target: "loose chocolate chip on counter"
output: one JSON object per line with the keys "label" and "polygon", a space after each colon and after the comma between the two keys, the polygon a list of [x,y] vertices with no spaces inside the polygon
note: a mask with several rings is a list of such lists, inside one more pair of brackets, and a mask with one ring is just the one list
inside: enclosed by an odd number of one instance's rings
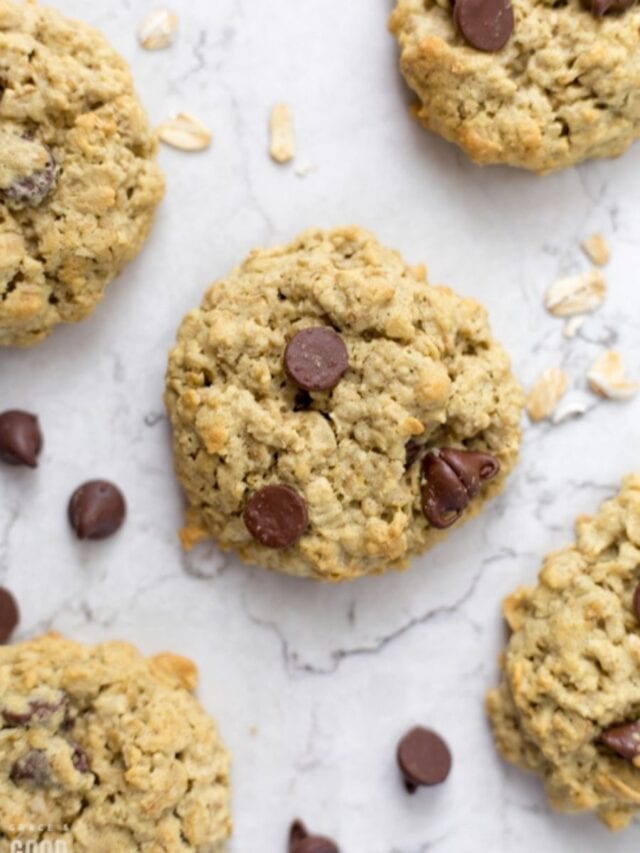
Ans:
{"label": "loose chocolate chip on counter", "polygon": [[7,589],[0,587],[0,644],[5,644],[19,623],[19,609],[16,601],[14,597]]}
{"label": "loose chocolate chip on counter", "polygon": [[331,840],[322,836],[311,835],[301,821],[295,820],[291,826],[289,836],[289,853],[339,853],[339,847]]}
{"label": "loose chocolate chip on counter", "polygon": [[493,479],[501,469],[498,460],[489,453],[462,450],[453,448],[443,448],[437,453],[431,452],[426,455],[422,464],[423,484],[421,488],[423,512],[430,524],[439,529],[448,528],[456,522],[470,502],[479,493],[482,482]]}
{"label": "loose chocolate chip on counter", "polygon": [[124,520],[126,512],[126,505],[124,497],[118,488],[110,482],[99,480],[86,482],[74,492],[69,502],[68,511],[69,520],[79,539],[87,539],[96,540],[105,538],[116,532],[121,526]]}
{"label": "loose chocolate chip on counter", "polygon": [[585,7],[590,10],[593,15],[598,18],[604,17],[608,13],[622,13],[626,11],[634,5],[635,0],[583,0]]}
{"label": "loose chocolate chip on counter", "polygon": [[15,182],[1,191],[7,201],[21,207],[25,206],[36,207],[41,204],[53,189],[59,174],[59,170],[52,152],[47,146],[42,145],[46,151],[48,159],[44,168]]}
{"label": "loose chocolate chip on counter", "polygon": [[640,720],[608,729],[601,735],[601,741],[607,746],[619,755],[629,760],[632,760],[640,756]]}
{"label": "loose chocolate chip on counter", "polygon": [[410,439],[405,446],[405,469],[409,469],[419,457],[422,447],[415,439]]}
{"label": "loose chocolate chip on counter", "polygon": [[37,458],[42,448],[43,440],[37,417],[30,413],[18,410],[10,410],[0,414],[0,459],[7,464],[19,466],[37,467]]}
{"label": "loose chocolate chip on counter", "polygon": [[50,786],[52,782],[50,766],[45,752],[38,750],[31,750],[22,758],[17,760],[13,765],[10,771],[9,778],[14,784],[18,784],[22,782],[27,782],[38,788],[46,788]]}
{"label": "loose chocolate chip on counter", "polygon": [[454,8],[454,15],[457,25],[466,41],[473,47],[479,50],[487,52],[495,52],[501,50],[506,44],[514,31],[514,17],[513,8],[509,0],[456,0]]}
{"label": "loose chocolate chip on counter", "polygon": [[444,782],[448,776],[451,768],[451,755],[448,747],[441,737],[434,732],[422,727],[415,727],[402,738],[397,747],[397,762],[403,777],[408,793],[414,793],[419,786],[431,786]]}
{"label": "loose chocolate chip on counter", "polygon": [[637,585],[633,598],[633,608],[636,616],[640,621],[640,584]]}
{"label": "loose chocolate chip on counter", "polygon": [[349,367],[349,360],[346,346],[338,333],[327,327],[312,327],[297,333],[287,344],[284,358],[286,371],[292,380],[300,387],[308,391],[325,391],[334,387]]}
{"label": "loose chocolate chip on counter", "polygon": [[264,486],[250,497],[244,509],[244,518],[245,524],[254,539],[266,547],[277,549],[291,546],[304,534],[309,522],[305,500],[292,488],[282,483]]}

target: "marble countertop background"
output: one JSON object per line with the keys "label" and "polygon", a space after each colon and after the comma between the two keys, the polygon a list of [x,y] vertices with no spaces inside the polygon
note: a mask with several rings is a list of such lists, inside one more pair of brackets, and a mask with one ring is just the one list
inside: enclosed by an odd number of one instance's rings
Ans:
{"label": "marble countertop background", "polygon": [[[137,47],[135,28],[154,3],[141,0],[55,0],[59,8],[99,26],[132,63],[139,91],[154,124],[177,111],[192,111],[214,130],[214,146],[202,155],[161,150],[169,190],[150,241],[89,322],[61,330],[36,350],[0,352],[0,405],[39,412],[47,441],[38,472],[5,468],[0,471],[0,581],[18,596],[23,614],[18,640],[52,627],[86,642],[125,637],[149,653],[168,648],[194,658],[201,670],[200,698],[215,717],[234,756],[234,853],[283,852],[289,821],[296,816],[339,841],[344,853],[637,851],[640,826],[613,837],[593,817],[560,817],[549,812],[538,781],[502,764],[495,754],[483,712],[483,693],[497,680],[497,654],[504,637],[499,600],[518,584],[533,582],[543,554],[571,541],[573,519],[613,493],[625,472],[639,467],[640,401],[601,404],[579,421],[557,426],[526,426],[522,461],[500,500],[404,573],[328,588],[248,568],[206,546],[183,555],[175,533],[181,521],[181,497],[172,474],[168,430],[161,399],[166,356],[182,314],[197,304],[207,284],[239,262],[252,247],[287,241],[305,226],[360,222],[414,263],[426,261],[433,279],[487,304],[496,336],[504,343],[525,386],[545,367],[563,366],[578,388],[594,356],[611,345],[621,350],[631,373],[640,376],[640,144],[619,161],[596,163],[544,178],[500,168],[475,168],[456,149],[422,131],[408,115],[409,96],[397,72],[396,46],[385,28],[391,0],[189,0],[172,0],[181,22],[178,41],[171,50],[150,54]],[[557,275],[587,268],[578,241],[595,230],[604,233],[612,246],[607,303],[570,342],[543,309],[542,293]],[[64,510],[75,485],[98,475],[111,478],[125,490],[130,510],[125,529],[104,543],[80,544],[70,535]],[[455,766],[446,785],[408,797],[401,786],[393,757],[398,736],[418,721],[442,731],[452,747]],[[295,116],[299,155],[295,165],[316,167],[305,178],[269,161],[266,123],[272,104],[288,102]]]}

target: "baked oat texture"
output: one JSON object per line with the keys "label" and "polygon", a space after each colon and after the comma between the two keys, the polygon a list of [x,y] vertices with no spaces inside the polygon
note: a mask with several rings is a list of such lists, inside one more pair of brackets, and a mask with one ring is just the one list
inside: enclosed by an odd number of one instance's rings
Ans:
{"label": "baked oat texture", "polygon": [[[155,208],[165,191],[162,175],[154,160],[157,147],[135,93],[127,65],[96,30],[29,1],[23,4],[0,0],[0,345],[31,345],[46,337],[57,323],[79,321],[90,313],[102,297],[106,286],[139,251],[150,229]],[[35,181],[39,185],[27,203],[15,189]]]}
{"label": "baked oat texture", "polygon": [[501,662],[503,682],[488,695],[488,709],[499,751],[511,762],[542,775],[551,806],[562,811],[594,810],[611,829],[623,828],[640,808],[640,758],[631,763],[598,742],[604,730],[640,718],[640,623],[634,614],[632,598],[640,580],[640,475],[626,477],[619,495],[603,504],[596,516],[577,519],[575,544],[546,557],[536,588],[518,590],[504,602],[504,611],[512,634]]}
{"label": "baked oat texture", "polygon": [[419,100],[415,114],[427,128],[462,147],[476,163],[504,163],[543,173],[573,165],[585,159],[618,156],[640,135],[640,4],[620,14],[597,19],[577,0],[553,4],[548,0],[514,0],[515,30],[504,49],[495,53],[484,53],[468,45],[456,29],[449,0],[399,0],[389,23],[401,46],[401,72]]}
{"label": "baked oat texture", "polygon": [[146,660],[131,645],[111,641],[90,648],[51,634],[22,644],[0,647],[0,849],[8,852],[11,840],[65,842],[73,853],[176,853],[180,851],[222,852],[231,827],[229,811],[229,757],[212,722],[191,694],[197,682],[197,668],[188,660],[166,653]]}
{"label": "baked oat texture", "polygon": [[[176,471],[188,499],[187,523],[182,536],[185,545],[211,535],[225,549],[236,550],[244,560],[296,575],[335,581],[407,566],[408,557],[432,546],[444,534],[429,526],[421,509],[419,464],[405,471],[406,443],[413,437],[425,447],[454,446],[491,452],[501,461],[501,474],[484,488],[465,515],[477,513],[484,501],[498,493],[517,458],[522,397],[503,349],[492,340],[484,309],[474,301],[460,298],[447,288],[428,285],[424,267],[408,267],[398,253],[380,245],[372,235],[355,227],[306,231],[287,247],[254,250],[241,266],[209,288],[200,307],[185,317],[169,360],[165,395],[173,430]],[[287,343],[300,329],[320,325],[338,328],[349,354],[350,368],[332,391],[311,393],[307,411],[296,411],[297,388],[284,372],[283,355]],[[311,526],[294,546],[274,551],[253,541],[243,521],[243,509],[250,493],[275,481],[295,488],[306,500]]]}

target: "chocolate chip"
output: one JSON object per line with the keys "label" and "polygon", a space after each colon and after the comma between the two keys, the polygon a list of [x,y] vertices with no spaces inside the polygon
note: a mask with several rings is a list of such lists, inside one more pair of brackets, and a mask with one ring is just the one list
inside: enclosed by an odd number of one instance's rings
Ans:
{"label": "chocolate chip", "polygon": [[514,16],[513,9],[509,0],[455,0],[454,13],[455,20],[464,38],[473,47],[484,52],[493,52],[501,50],[508,41],[514,30]]}
{"label": "chocolate chip", "polygon": [[409,793],[414,793],[419,786],[429,786],[441,783],[448,777],[451,767],[451,755],[448,747],[441,737],[434,732],[422,727],[415,727],[402,738],[397,748],[397,762],[404,779],[405,785]]}
{"label": "chocolate chip", "polygon": [[44,144],[48,159],[44,168],[32,174],[20,179],[1,191],[6,201],[20,207],[26,206],[35,207],[41,204],[53,189],[59,175],[59,171],[52,151]]}
{"label": "chocolate chip", "polygon": [[2,715],[6,723],[10,725],[27,725],[32,722],[41,723],[45,722],[58,711],[62,709],[66,703],[66,697],[63,697],[58,703],[50,703],[39,700],[33,700],[29,702],[29,710],[23,713],[15,713],[7,710],[3,710]]}
{"label": "chocolate chip", "polygon": [[422,447],[415,439],[410,439],[405,446],[405,469],[409,469],[419,457]]}
{"label": "chocolate chip", "polygon": [[86,773],[90,772],[90,764],[88,756],[85,750],[78,743],[70,743],[73,748],[72,759],[72,763],[75,769],[80,773]]}
{"label": "chocolate chip", "polygon": [[37,458],[42,448],[43,442],[38,420],[36,416],[27,412],[18,410],[10,410],[0,414],[0,458],[3,462],[17,466],[37,467]]}
{"label": "chocolate chip", "polygon": [[334,387],[349,367],[349,362],[347,349],[341,337],[333,329],[326,327],[312,327],[297,333],[289,342],[285,350],[284,362],[287,373],[298,386],[308,391],[325,391]]}
{"label": "chocolate chip", "polygon": [[597,18],[601,18],[608,13],[622,13],[626,11],[634,5],[635,0],[583,0],[585,7],[590,10],[593,15]]}
{"label": "chocolate chip", "polygon": [[0,587],[0,644],[6,643],[17,626],[20,618],[19,609],[16,601],[14,597],[7,589]]}
{"label": "chocolate chip", "polygon": [[619,755],[628,760],[632,760],[640,756],[640,721],[638,721],[607,729],[601,736],[601,741]]}
{"label": "chocolate chip", "polygon": [[124,497],[118,488],[110,482],[99,480],[86,482],[74,492],[70,500],[68,510],[69,520],[79,539],[103,539],[115,533],[121,526],[124,520],[126,512],[126,505]]}
{"label": "chocolate chip", "polygon": [[32,750],[22,758],[17,760],[13,765],[10,771],[9,778],[14,784],[18,784],[22,782],[27,782],[38,788],[46,788],[50,786],[52,782],[50,766],[45,752],[38,750]]}
{"label": "chocolate chip", "polygon": [[244,521],[253,538],[261,544],[270,548],[284,548],[294,544],[304,534],[309,522],[305,501],[293,488],[279,483],[263,487],[250,497],[244,509]]}
{"label": "chocolate chip", "polygon": [[633,598],[633,608],[637,618],[640,620],[640,584],[637,585]]}
{"label": "chocolate chip", "polygon": [[431,452],[426,455],[422,464],[423,484],[421,488],[423,512],[429,523],[439,529],[448,528],[458,520],[472,499],[479,493],[482,482],[492,479],[498,474],[500,467],[498,460],[489,453],[462,450],[453,448],[442,448],[438,454]]}
{"label": "chocolate chip", "polygon": [[322,836],[310,835],[303,823],[297,819],[291,826],[289,836],[289,853],[339,853],[339,847],[331,840]]}
{"label": "chocolate chip", "polygon": [[294,400],[294,406],[293,408],[294,412],[305,411],[309,409],[312,403],[313,399],[307,391],[300,389],[296,394]]}

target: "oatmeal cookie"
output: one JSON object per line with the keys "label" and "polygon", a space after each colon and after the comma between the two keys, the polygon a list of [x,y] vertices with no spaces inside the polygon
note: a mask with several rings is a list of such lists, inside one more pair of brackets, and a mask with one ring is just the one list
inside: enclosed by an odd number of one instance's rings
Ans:
{"label": "oatmeal cookie", "polygon": [[0,647],[0,849],[8,851],[11,840],[63,842],[75,853],[139,853],[143,851],[222,853],[231,827],[229,811],[229,758],[214,726],[190,692],[197,683],[197,671],[191,661],[166,653],[146,660],[133,647],[118,641],[87,647],[50,634],[19,645]]}
{"label": "oatmeal cookie", "polygon": [[424,267],[408,267],[397,253],[380,245],[373,236],[353,226],[330,231],[308,230],[286,247],[255,250],[239,268],[210,287],[201,305],[185,317],[170,357],[166,381],[166,401],[173,429],[176,470],[190,506],[182,539],[186,546],[209,535],[247,560],[268,568],[317,579],[342,580],[406,566],[409,557],[431,547],[460,516],[469,517],[500,490],[518,455],[522,395],[503,349],[492,340],[484,308],[444,287],[429,286]]}
{"label": "oatmeal cookie", "polygon": [[542,776],[551,805],[562,811],[593,810],[612,829],[624,827],[640,807],[640,475],[627,476],[617,497],[604,503],[596,516],[577,519],[575,544],[546,557],[536,588],[518,590],[505,601],[504,610],[512,634],[501,662],[503,683],[488,695],[488,710],[499,750],[509,760]]}
{"label": "oatmeal cookie", "polygon": [[25,4],[0,0],[0,345],[30,345],[44,339],[59,322],[75,322],[87,316],[102,298],[106,286],[139,251],[150,230],[154,211],[164,192],[163,176],[155,162],[156,144],[135,94],[127,65],[96,30],[29,1]]}
{"label": "oatmeal cookie", "polygon": [[560,3],[543,0],[458,0],[399,0],[389,23],[401,46],[401,72],[419,100],[415,114],[426,127],[460,146],[477,164],[504,163],[543,173],[573,165],[585,159],[618,156],[640,135],[640,6],[631,0],[564,0]]}

